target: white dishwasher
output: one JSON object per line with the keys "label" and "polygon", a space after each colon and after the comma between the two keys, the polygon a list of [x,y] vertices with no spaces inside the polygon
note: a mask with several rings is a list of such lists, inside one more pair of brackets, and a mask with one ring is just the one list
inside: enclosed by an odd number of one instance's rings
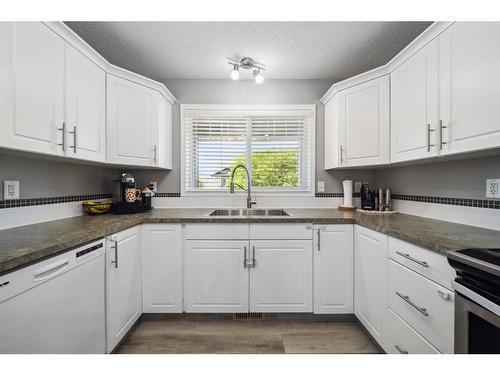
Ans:
{"label": "white dishwasher", "polygon": [[0,277],[0,353],[105,353],[105,283],[104,240],[99,240],[13,272]]}

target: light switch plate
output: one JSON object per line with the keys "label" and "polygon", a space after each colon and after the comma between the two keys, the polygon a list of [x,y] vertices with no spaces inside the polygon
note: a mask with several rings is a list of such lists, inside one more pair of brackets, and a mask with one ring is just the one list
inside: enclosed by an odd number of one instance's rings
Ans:
{"label": "light switch plate", "polygon": [[317,191],[321,193],[325,191],[325,182],[323,181],[318,181],[317,186]]}
{"label": "light switch plate", "polygon": [[4,183],[3,195],[5,200],[19,199],[19,191],[20,185],[19,181],[9,181],[5,180]]}
{"label": "light switch plate", "polygon": [[486,197],[489,198],[500,198],[500,190],[499,192],[500,184],[500,179],[487,179],[486,182]]}

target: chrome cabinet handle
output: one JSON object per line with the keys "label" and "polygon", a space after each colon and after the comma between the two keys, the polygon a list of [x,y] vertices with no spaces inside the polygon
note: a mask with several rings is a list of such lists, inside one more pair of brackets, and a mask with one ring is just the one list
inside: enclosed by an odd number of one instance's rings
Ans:
{"label": "chrome cabinet handle", "polygon": [[247,247],[245,244],[244,249],[244,257],[243,264],[244,268],[247,268]]}
{"label": "chrome cabinet handle", "polygon": [[426,261],[422,261],[415,258],[414,258],[407,253],[403,253],[399,251],[396,251],[396,255],[397,254],[403,257],[420,265],[427,268],[429,267],[429,265]]}
{"label": "chrome cabinet handle", "polygon": [[442,150],[444,144],[447,144],[447,142],[444,142],[443,139],[443,129],[445,129],[448,127],[443,125],[443,121],[441,120],[440,119],[439,126],[440,127],[439,136],[440,150]]}
{"label": "chrome cabinet handle", "polygon": [[73,134],[74,144],[74,145],[70,147],[73,148],[74,153],[78,152],[77,151],[77,128],[75,125],[72,132],[68,132],[71,134]]}
{"label": "chrome cabinet handle", "polygon": [[255,246],[253,246],[252,249],[252,260],[251,267],[254,268],[255,268],[256,264],[255,253]]}
{"label": "chrome cabinet handle", "polygon": [[431,129],[431,126],[429,122],[427,125],[427,152],[430,152],[430,148],[436,146],[433,144],[431,144],[431,132],[434,132],[434,129]]}
{"label": "chrome cabinet handle", "polygon": [[429,314],[426,308],[421,307],[415,304],[409,297],[410,296],[406,296],[397,291],[395,293],[407,303],[418,311],[425,316],[429,316]]}
{"label": "chrome cabinet handle", "polygon": [[154,163],[156,166],[157,162],[157,145],[154,145]]}
{"label": "chrome cabinet handle", "polygon": [[320,233],[321,229],[318,229],[317,232],[318,239],[317,242],[317,250],[320,251],[321,247],[321,235],[320,237],[321,231]]}
{"label": "chrome cabinet handle", "polygon": [[110,263],[115,265],[115,269],[118,268],[118,241],[114,241],[114,246],[113,246],[115,258],[115,260],[111,261],[112,262]]}
{"label": "chrome cabinet handle", "polygon": [[343,154],[344,148],[343,150],[343,145],[340,145],[340,164],[344,163],[343,162]]}
{"label": "chrome cabinet handle", "polygon": [[57,144],[60,146],[62,146],[62,151],[66,151],[66,124],[64,121],[61,128],[57,128],[62,132],[62,143]]}
{"label": "chrome cabinet handle", "polygon": [[402,354],[409,354],[408,351],[402,349],[397,345],[395,345],[395,348]]}

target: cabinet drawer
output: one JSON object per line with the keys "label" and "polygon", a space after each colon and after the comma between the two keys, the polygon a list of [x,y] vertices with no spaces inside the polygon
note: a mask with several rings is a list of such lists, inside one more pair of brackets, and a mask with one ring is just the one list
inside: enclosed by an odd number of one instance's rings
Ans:
{"label": "cabinet drawer", "polygon": [[282,239],[286,240],[291,239],[308,239],[312,240],[312,236],[313,232],[311,226],[312,224],[305,224],[250,224],[250,237],[252,240],[259,239]]}
{"label": "cabinet drawer", "polygon": [[442,353],[453,353],[454,307],[454,296],[453,292],[401,265],[389,259],[388,264],[388,296],[389,307],[400,316],[413,328],[425,338]]}
{"label": "cabinet drawer", "polygon": [[386,349],[387,353],[404,354],[436,354],[440,352],[428,342],[417,332],[412,328],[390,309],[387,309],[387,339],[386,343],[387,347]]}
{"label": "cabinet drawer", "polygon": [[207,224],[201,223],[199,224],[186,224],[185,237],[187,239],[212,239],[221,240],[219,239],[228,240],[249,240],[249,229],[248,224],[235,224],[231,223],[217,224]]}
{"label": "cabinet drawer", "polygon": [[451,289],[451,284],[455,277],[455,272],[451,266],[449,265],[446,257],[428,250],[400,240],[390,237],[389,238],[389,258],[411,269],[416,272],[429,278],[439,284]]}

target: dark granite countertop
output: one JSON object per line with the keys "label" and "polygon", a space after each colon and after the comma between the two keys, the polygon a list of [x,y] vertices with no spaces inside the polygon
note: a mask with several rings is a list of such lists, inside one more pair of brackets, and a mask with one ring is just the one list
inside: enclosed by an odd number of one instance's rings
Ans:
{"label": "dark granite countertop", "polygon": [[486,229],[398,213],[383,215],[343,212],[336,209],[284,209],[292,215],[288,217],[213,217],[207,216],[213,209],[155,209],[148,213],[132,215],[118,215],[109,214],[98,216],[81,216],[8,229],[0,231],[0,273],[4,273],[57,254],[80,245],[142,223],[200,223],[204,222],[219,223],[291,223],[340,224],[357,224],[445,255],[448,250],[467,247],[500,247],[500,231]]}

